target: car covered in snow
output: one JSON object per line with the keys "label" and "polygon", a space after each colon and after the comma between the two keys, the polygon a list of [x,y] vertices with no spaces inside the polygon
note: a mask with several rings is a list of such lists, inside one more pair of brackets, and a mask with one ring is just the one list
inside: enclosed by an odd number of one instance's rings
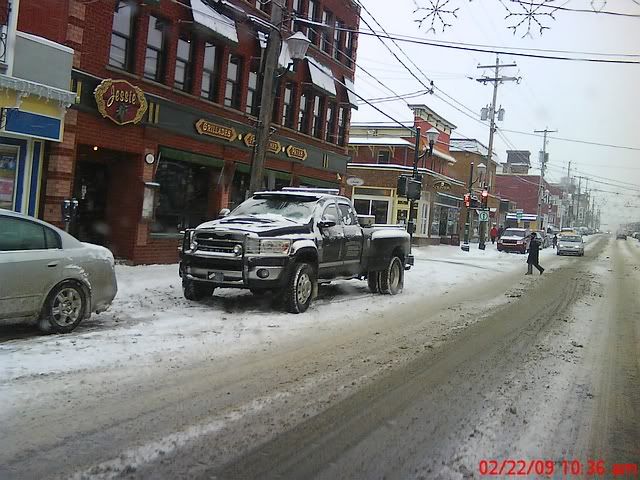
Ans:
{"label": "car covered in snow", "polygon": [[37,320],[40,329],[46,332],[67,333],[73,331],[82,320],[90,317],[91,313],[105,311],[112,302],[117,292],[113,255],[107,248],[81,242],[65,232],[43,221],[22,214],[0,209],[0,320]]}
{"label": "car covered in snow", "polygon": [[522,228],[507,228],[497,242],[497,247],[498,251],[524,253],[528,253],[530,238],[530,233],[528,229]]}
{"label": "car covered in snow", "polygon": [[581,235],[561,235],[558,240],[557,251],[557,255],[571,255],[584,256],[584,241]]}
{"label": "car covered in snow", "polygon": [[338,194],[337,190],[296,188],[286,188],[280,191],[257,192],[228,215],[186,231],[184,235],[179,272],[182,279],[184,296],[190,300],[199,300],[212,294],[216,287],[245,288],[258,295],[270,291],[282,299],[288,311],[294,313],[305,312],[315,295],[318,284],[336,279],[367,279],[370,290],[377,293],[396,294],[402,291],[405,271],[413,265],[409,234],[400,226],[362,226],[350,200]]}

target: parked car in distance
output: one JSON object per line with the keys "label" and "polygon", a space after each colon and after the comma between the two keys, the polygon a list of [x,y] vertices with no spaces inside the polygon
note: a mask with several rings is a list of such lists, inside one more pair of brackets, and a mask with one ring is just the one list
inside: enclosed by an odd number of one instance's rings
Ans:
{"label": "parked car in distance", "polygon": [[561,235],[558,240],[557,255],[571,255],[584,256],[584,241],[581,235]]}
{"label": "parked car in distance", "polygon": [[541,244],[541,248],[546,248],[550,246],[550,240],[549,235],[545,232],[541,230],[537,230],[536,233],[537,236],[540,240]]}
{"label": "parked car in distance", "polygon": [[81,242],[65,232],[45,222],[22,214],[0,209],[0,320],[11,320],[38,321],[39,328],[45,332],[68,333],[75,329],[82,320],[90,317],[91,313],[105,311],[112,302],[117,292],[113,255],[107,248]]}
{"label": "parked car in distance", "polygon": [[627,239],[627,235],[626,232],[622,231],[618,231],[616,234],[616,239],[620,239],[625,240]]}
{"label": "parked car in distance", "polygon": [[305,312],[312,301],[318,284],[336,279],[367,279],[370,290],[375,293],[396,294],[402,291],[405,271],[413,264],[413,257],[410,253],[409,235],[402,226],[382,225],[362,226],[350,200],[339,195],[337,190],[287,187],[281,191],[257,192],[224,218],[208,222],[185,232],[181,253],[180,274],[185,298],[196,301],[211,295],[215,288],[245,288],[258,295],[270,291],[283,300],[287,310],[292,313]]}
{"label": "parked car in distance", "polygon": [[507,228],[503,233],[497,243],[497,247],[498,251],[512,252],[516,252],[524,254],[528,252],[530,239],[530,233],[528,229],[522,228]]}
{"label": "parked car in distance", "polygon": [[566,235],[564,234],[571,235],[577,235],[579,234],[576,228],[574,227],[565,227],[563,228],[562,228],[559,234],[560,235]]}

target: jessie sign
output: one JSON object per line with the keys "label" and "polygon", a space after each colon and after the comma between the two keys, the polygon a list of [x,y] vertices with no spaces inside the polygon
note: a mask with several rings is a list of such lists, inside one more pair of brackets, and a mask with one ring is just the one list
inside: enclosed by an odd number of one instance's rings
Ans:
{"label": "jessie sign", "polygon": [[108,118],[118,125],[123,125],[131,123],[135,124],[140,122],[144,114],[147,110],[147,102],[143,91],[138,87],[132,85],[128,82],[124,80],[105,79],[95,88],[94,95],[98,109],[104,118]]}

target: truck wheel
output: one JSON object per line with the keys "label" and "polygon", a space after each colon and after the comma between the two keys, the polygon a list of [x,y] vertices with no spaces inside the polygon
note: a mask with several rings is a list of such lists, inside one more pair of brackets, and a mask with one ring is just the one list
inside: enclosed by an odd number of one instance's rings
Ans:
{"label": "truck wheel", "polygon": [[316,287],[317,280],[314,268],[309,263],[296,263],[288,281],[288,283],[285,289],[284,296],[285,305],[288,312],[293,313],[302,313],[306,311],[311,304]]}
{"label": "truck wheel", "polygon": [[376,294],[376,293],[380,293],[380,288],[379,284],[380,272],[376,271],[370,271],[367,275],[367,281],[370,292]]}
{"label": "truck wheel", "polygon": [[202,300],[203,298],[211,296],[215,288],[214,286],[203,282],[200,282],[185,278],[183,278],[182,283],[184,296],[187,300],[196,301]]}
{"label": "truck wheel", "polygon": [[379,274],[379,285],[381,293],[394,295],[402,292],[404,279],[404,270],[402,261],[399,257],[394,256],[389,263],[388,267]]}

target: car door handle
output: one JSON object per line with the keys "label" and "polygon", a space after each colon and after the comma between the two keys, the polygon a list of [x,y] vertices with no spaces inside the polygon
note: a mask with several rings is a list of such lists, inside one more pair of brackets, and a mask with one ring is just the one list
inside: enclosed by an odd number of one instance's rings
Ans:
{"label": "car door handle", "polygon": [[58,262],[51,262],[47,264],[47,268],[48,267],[52,268],[58,266]]}

